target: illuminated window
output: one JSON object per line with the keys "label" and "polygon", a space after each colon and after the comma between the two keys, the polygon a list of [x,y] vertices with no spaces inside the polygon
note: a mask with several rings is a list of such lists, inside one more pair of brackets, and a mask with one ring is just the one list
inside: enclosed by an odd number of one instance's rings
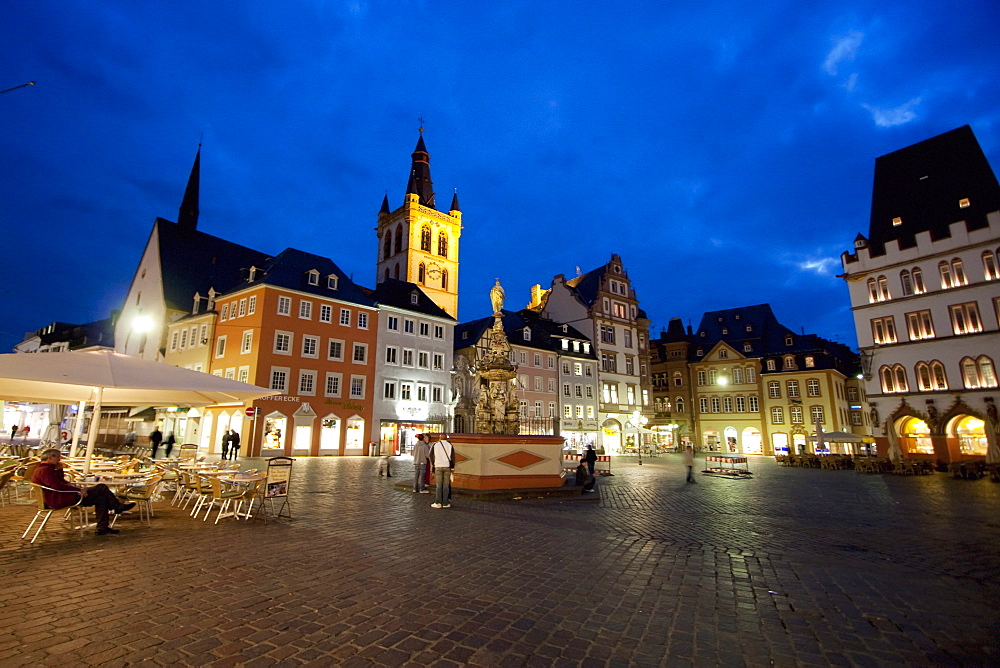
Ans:
{"label": "illuminated window", "polygon": [[784,420],[783,409],[780,407],[771,407],[771,420],[773,424],[783,424]]}
{"label": "illuminated window", "polygon": [[427,252],[431,252],[431,230],[429,226],[423,225],[421,230],[421,250]]}
{"label": "illuminated window", "polygon": [[798,381],[794,380],[786,381],[787,392],[788,398],[796,398],[800,396],[799,389],[799,385]]}
{"label": "illuminated window", "polygon": [[447,236],[444,232],[440,232],[438,236],[438,249],[437,254],[442,257],[447,257],[448,251],[448,240]]}
{"label": "illuminated window", "polygon": [[969,198],[963,198],[959,200],[959,207],[962,208],[967,208],[970,206],[970,202]]}
{"label": "illuminated window", "polygon": [[976,301],[963,304],[949,306],[953,329],[953,332],[957,335],[981,332],[983,328],[978,311],[978,307]]}
{"label": "illuminated window", "polygon": [[924,310],[905,314],[907,329],[910,340],[917,340],[934,338],[935,335],[932,322],[931,314],[929,310]]}
{"label": "illuminated window", "polygon": [[963,359],[962,364],[963,382],[966,388],[986,388],[997,387],[997,378],[993,362],[989,357],[981,356],[975,360],[967,357]]}
{"label": "illuminated window", "polygon": [[879,376],[881,381],[882,391],[886,393],[895,393],[908,391],[908,386],[905,369],[900,365],[891,366],[884,366],[879,369]]}
{"label": "illuminated window", "polygon": [[922,279],[922,272],[918,267],[914,267],[911,272],[911,276],[913,284],[914,294],[922,294],[927,292]]}
{"label": "illuminated window", "polygon": [[900,280],[902,288],[902,293],[905,297],[913,294],[913,287],[910,273],[907,269],[900,272]]}
{"label": "illuminated window", "polygon": [[803,408],[800,406],[790,406],[789,409],[791,422],[794,424],[803,424]]}
{"label": "illuminated window", "polygon": [[768,384],[769,398],[781,398],[781,393],[780,382],[776,381],[769,381]]}
{"label": "illuminated window", "polygon": [[817,397],[821,396],[820,384],[817,379],[808,379],[807,382],[807,396],[812,397]]}
{"label": "illuminated window", "polygon": [[710,399],[711,405],[711,412],[715,413],[719,413],[721,409],[720,401],[718,397],[713,397]]}
{"label": "illuminated window", "polygon": [[984,269],[984,276],[987,281],[1000,279],[1000,272],[998,272],[997,262],[993,252],[987,251],[982,254],[982,258]]}
{"label": "illuminated window", "polygon": [[900,226],[902,223],[901,217],[894,217],[892,220],[892,225],[895,226]]}

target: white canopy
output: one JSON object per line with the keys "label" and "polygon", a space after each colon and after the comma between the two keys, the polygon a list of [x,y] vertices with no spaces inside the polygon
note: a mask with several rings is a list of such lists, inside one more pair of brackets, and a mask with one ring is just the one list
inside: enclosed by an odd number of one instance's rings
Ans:
{"label": "white canopy", "polygon": [[[81,409],[88,402],[94,403],[94,415],[99,416],[102,403],[121,406],[156,405],[204,406],[222,403],[239,403],[274,394],[274,390],[105,350],[72,352],[22,354],[0,354],[0,399],[44,403],[81,404]],[[88,439],[86,472],[96,437],[96,421],[92,421]],[[76,450],[82,420],[78,420],[73,439],[72,453]]]}
{"label": "white canopy", "polygon": [[95,400],[97,391],[103,389],[103,404],[124,406],[145,405],[172,405],[201,406],[231,402],[242,402],[276,393],[272,390],[166,364],[106,351],[0,354],[0,399],[45,403],[69,404]]}
{"label": "white canopy", "polygon": [[822,432],[821,438],[818,436],[809,436],[807,440],[814,441],[820,440],[826,442],[842,442],[859,443],[863,442],[863,437],[851,433],[840,431],[835,431],[833,432]]}

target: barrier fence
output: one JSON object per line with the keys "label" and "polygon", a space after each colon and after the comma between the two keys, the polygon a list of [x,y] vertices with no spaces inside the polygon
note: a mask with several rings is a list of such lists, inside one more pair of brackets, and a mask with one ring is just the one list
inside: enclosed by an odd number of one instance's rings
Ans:
{"label": "barrier fence", "polygon": [[[594,474],[611,475],[611,456],[607,455],[598,455],[595,464]],[[574,471],[582,458],[582,456],[576,455],[564,455],[564,470],[570,471]]]}

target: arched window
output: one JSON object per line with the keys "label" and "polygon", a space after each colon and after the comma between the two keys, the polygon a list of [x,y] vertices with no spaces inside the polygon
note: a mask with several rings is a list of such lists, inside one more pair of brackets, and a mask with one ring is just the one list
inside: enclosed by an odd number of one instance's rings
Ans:
{"label": "arched window", "polygon": [[930,364],[931,376],[935,389],[942,390],[948,389],[948,385],[944,365],[938,361],[932,361]]}
{"label": "arched window", "polygon": [[997,378],[992,360],[985,356],[981,356],[977,359],[979,371],[980,387],[997,387]]}
{"label": "arched window", "polygon": [[895,379],[896,392],[904,392],[908,391],[908,383],[905,368],[901,365],[898,364],[893,367]]}
{"label": "arched window", "polygon": [[391,231],[385,235],[383,254],[383,259],[387,259],[391,256],[392,246],[392,238]]}
{"label": "arched window", "polygon": [[942,289],[946,289],[952,287],[952,277],[951,268],[948,262],[943,261],[938,265]]}
{"label": "arched window", "polygon": [[441,286],[443,290],[448,290],[449,276],[447,270],[442,270],[441,275]]}
{"label": "arched window", "polygon": [[918,389],[921,391],[929,391],[933,389],[929,365],[924,362],[919,362],[915,368],[916,375],[918,383]]}
{"label": "arched window", "polygon": [[961,259],[956,258],[952,260],[953,286],[963,286],[968,284],[967,278],[964,272],[964,267]]}
{"label": "arched window", "polygon": [[872,303],[879,301],[878,296],[878,291],[877,284],[874,278],[869,278],[867,282],[867,286],[869,295],[869,302]]}
{"label": "arched window", "polygon": [[990,281],[1000,279],[1000,271],[999,273],[996,259],[992,251],[986,251],[982,254],[982,258],[984,269],[984,276],[985,280]]}
{"label": "arched window", "polygon": [[919,267],[914,267],[911,272],[911,277],[915,294],[922,294],[926,292],[926,290],[922,280],[922,273]]}
{"label": "arched window", "polygon": [[418,267],[418,283],[424,284],[426,279],[426,268],[424,263],[420,263]]}
{"label": "arched window", "polygon": [[913,294],[913,289],[910,272],[907,270],[902,270],[900,273],[900,280],[902,288],[902,296],[908,296]]}
{"label": "arched window", "polygon": [[448,251],[448,240],[447,236],[444,232],[440,232],[438,236],[438,247],[437,254],[443,257],[447,257]]}
{"label": "arched window", "polygon": [[962,373],[963,379],[963,383],[966,388],[979,388],[979,376],[976,361],[971,358],[965,357],[961,362]]}
{"label": "arched window", "polygon": [[877,281],[878,285],[879,297],[879,301],[884,301],[890,299],[890,295],[887,284],[887,279],[884,275],[878,277]]}
{"label": "arched window", "polygon": [[399,279],[400,275],[400,268],[399,263],[396,263],[394,267],[394,276],[393,276],[395,279]]}
{"label": "arched window", "polygon": [[674,403],[676,412],[681,413],[685,413],[685,405],[683,397],[678,397]]}
{"label": "arched window", "polygon": [[[399,253],[403,251],[403,232],[401,224],[400,226],[397,226],[395,233],[395,252]],[[396,277],[398,278],[398,274]]]}
{"label": "arched window", "polygon": [[421,251],[431,252],[431,231],[429,225],[423,225],[421,231]]}

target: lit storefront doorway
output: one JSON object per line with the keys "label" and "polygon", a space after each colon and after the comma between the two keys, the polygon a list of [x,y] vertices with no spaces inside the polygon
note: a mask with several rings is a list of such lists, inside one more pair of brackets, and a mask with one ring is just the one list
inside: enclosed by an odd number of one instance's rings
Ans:
{"label": "lit storefront doorway", "polygon": [[788,435],[784,433],[777,433],[772,435],[772,441],[774,453],[776,455],[789,455]]}
{"label": "lit storefront doorway", "polygon": [[265,417],[262,445],[262,456],[274,456],[277,454],[284,454],[284,447],[287,430],[287,419],[281,412],[274,412]]}
{"label": "lit storefront doorway", "polygon": [[749,454],[763,454],[761,432],[755,428],[748,427],[743,430],[742,437],[743,441],[743,452]]}
{"label": "lit storefront doorway", "polygon": [[703,436],[704,448],[709,451],[720,451],[720,436],[718,431],[713,429],[703,431]]}
{"label": "lit storefront doorway", "polygon": [[922,420],[916,417],[912,417],[905,420],[901,426],[900,430],[902,434],[901,442],[901,446],[904,451],[909,454],[913,454],[934,455],[933,443],[930,437],[930,430],[927,424]]}
{"label": "lit storefront doorway", "polygon": [[739,447],[737,441],[737,430],[733,427],[727,427],[724,431],[726,447],[726,452],[731,453],[739,452]]}
{"label": "lit storefront doorway", "polygon": [[617,420],[609,419],[602,424],[602,436],[603,454],[610,455],[620,454],[622,451],[621,425]]}
{"label": "lit storefront doorway", "polygon": [[364,453],[364,430],[365,420],[359,416],[356,415],[346,420],[345,455],[360,455]]}
{"label": "lit storefront doorway", "polygon": [[337,417],[333,415],[329,415],[321,421],[320,434],[320,449],[319,454],[326,456],[340,456],[341,429],[341,420]]}
{"label": "lit storefront doorway", "polygon": [[962,415],[952,421],[954,434],[958,444],[959,455],[963,457],[970,456],[986,456],[988,445],[984,421],[972,416]]}

